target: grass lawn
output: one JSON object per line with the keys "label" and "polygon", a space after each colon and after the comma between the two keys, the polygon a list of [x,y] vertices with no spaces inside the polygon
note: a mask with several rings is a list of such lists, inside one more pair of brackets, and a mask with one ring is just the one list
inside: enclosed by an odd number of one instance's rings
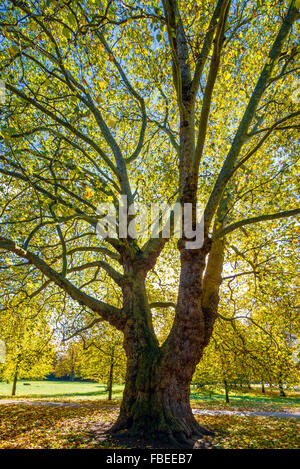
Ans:
{"label": "grass lawn", "polygon": [[[39,398],[71,400],[86,399],[84,400],[103,399],[107,399],[107,395],[106,386],[102,384],[89,382],[51,381],[40,381],[22,380],[17,383],[16,397],[25,398]],[[12,385],[11,383],[0,382],[0,398],[4,398],[10,397]],[[123,385],[114,385],[113,390],[113,399],[122,399]],[[25,385],[26,382],[30,385]]]}
{"label": "grass lawn", "polygon": [[278,392],[274,391],[270,392],[269,389],[266,394],[262,394],[260,391],[253,389],[247,392],[233,391],[230,392],[230,401],[228,405],[225,401],[225,395],[217,391],[209,395],[195,392],[192,388],[191,393],[191,401],[194,406],[198,408],[216,409],[229,408],[233,410],[243,409],[244,410],[250,410],[280,411],[289,410],[297,408],[300,408],[300,392],[288,392],[286,397],[280,397]]}
{"label": "grass lawn", "polygon": [[[216,390],[210,394],[200,393],[191,387],[191,398],[192,404],[199,408],[227,408],[256,410],[260,409],[269,410],[280,410],[300,407],[300,393],[288,392],[286,398],[280,397],[278,391],[270,392],[268,389],[266,394],[262,394],[259,390],[254,388],[250,391],[246,392],[234,391],[230,391],[230,403],[226,405],[224,397],[223,390]],[[44,380],[38,381],[22,380],[17,383],[17,392],[15,398],[36,398],[41,399],[70,401],[107,399],[106,385],[102,384],[89,382],[51,381]],[[0,398],[10,398],[12,383],[0,382]],[[124,389],[124,385],[113,385],[113,399],[120,400]]]}

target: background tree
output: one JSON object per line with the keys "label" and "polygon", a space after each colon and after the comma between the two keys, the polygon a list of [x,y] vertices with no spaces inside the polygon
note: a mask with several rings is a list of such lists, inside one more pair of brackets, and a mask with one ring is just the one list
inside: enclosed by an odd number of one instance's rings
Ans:
{"label": "background tree", "polygon": [[55,377],[59,378],[66,377],[72,381],[76,378],[80,377],[80,369],[82,350],[79,343],[73,342],[66,347],[64,351],[60,351],[57,355],[53,372],[54,372]]}
{"label": "background tree", "polygon": [[83,349],[82,360],[80,369],[80,373],[83,378],[92,379],[101,383],[106,383],[106,387],[108,394],[108,400],[112,400],[113,385],[116,383],[124,383],[125,377],[126,360],[122,345],[122,339],[119,333],[103,322],[98,328],[95,328],[88,338],[86,337],[83,342]]}
{"label": "background tree", "polygon": [[[191,444],[191,438],[204,432],[193,417],[189,401],[189,386],[195,369],[211,336],[216,318],[226,244],[234,237],[243,238],[246,230],[250,245],[261,232],[261,221],[271,234],[292,229],[291,217],[299,213],[295,196],[297,152],[293,131],[299,124],[299,113],[294,102],[297,52],[294,22],[300,16],[295,2],[217,1],[199,3],[165,0],[158,4],[150,0],[143,3],[114,1],[107,4],[84,2],[22,2],[5,0],[3,7],[1,54],[3,78],[6,82],[7,98],[2,111],[3,120],[0,162],[1,188],[3,195],[0,245],[4,267],[9,263],[39,284],[38,289],[26,288],[22,295],[37,296],[53,289],[53,283],[80,306],[85,323],[90,311],[95,314],[91,324],[104,319],[124,334],[124,347],[127,357],[126,385],[119,418],[115,428],[150,434],[177,444]],[[197,227],[196,204],[199,200],[204,206],[204,241],[201,248],[191,249],[185,234],[179,241],[175,252],[174,245],[161,236],[142,242],[123,233],[116,238],[97,239],[95,230],[99,217],[96,210],[99,202],[112,202],[118,207],[119,194],[127,197],[128,207],[135,201],[146,203],[177,201],[191,204],[193,229]],[[168,258],[181,259],[174,319],[169,335],[161,346],[155,333],[147,290],[156,264],[162,268]],[[112,298],[108,293],[113,282],[116,293]],[[159,303],[169,307],[169,296]]]}
{"label": "background tree", "polygon": [[0,319],[1,339],[6,343],[6,360],[0,367],[1,378],[12,382],[12,396],[16,394],[17,383],[18,379],[27,378],[36,378],[43,379],[52,371],[54,358],[54,346],[52,338],[52,332],[48,325],[47,321],[41,315],[29,308],[26,309],[9,311],[9,315],[1,315]]}
{"label": "background tree", "polygon": [[[211,383],[217,385],[222,382],[222,370],[229,376],[228,383],[233,386],[241,385],[246,391],[251,383],[261,384],[264,393],[266,383],[277,386],[281,396],[298,381],[299,368],[293,359],[293,354],[297,347],[297,338],[299,334],[298,307],[296,295],[297,269],[293,257],[287,260],[284,266],[279,265],[277,259],[273,256],[264,258],[266,251],[259,250],[260,259],[256,259],[256,265],[249,255],[249,246],[245,246],[243,250],[237,252],[244,265],[244,274],[238,275],[224,275],[223,280],[222,290],[230,289],[230,294],[224,295],[219,308],[218,318],[213,335],[213,339],[205,351],[203,359],[198,367],[194,377],[194,382],[203,385]],[[226,266],[229,271],[231,261],[236,262],[236,254],[232,255],[228,249]],[[220,364],[220,351],[224,358]],[[246,269],[250,262],[252,270]]]}

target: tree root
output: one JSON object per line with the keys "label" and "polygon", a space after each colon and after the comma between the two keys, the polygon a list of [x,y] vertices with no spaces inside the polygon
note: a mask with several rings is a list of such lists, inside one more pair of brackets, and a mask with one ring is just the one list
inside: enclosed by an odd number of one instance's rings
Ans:
{"label": "tree root", "polygon": [[109,431],[118,439],[131,438],[139,440],[143,439],[159,446],[178,448],[193,448],[196,442],[203,439],[204,436],[213,436],[213,432],[198,423],[193,414],[191,408],[187,408],[182,406],[172,407],[168,406],[160,407],[161,412],[157,412],[157,406],[151,417],[151,412],[145,412],[144,417],[142,412],[137,412],[137,409],[121,412],[116,422]]}
{"label": "tree root", "polygon": [[169,428],[159,429],[141,428],[141,426],[127,426],[125,422],[117,422],[110,428],[109,433],[119,440],[134,439],[140,440],[144,438],[146,446],[148,444],[155,447],[158,447],[190,449],[194,447],[196,443],[203,439],[203,436],[213,436],[213,432],[205,428],[200,426],[197,422],[189,432],[187,432],[187,424],[182,425],[182,430]]}

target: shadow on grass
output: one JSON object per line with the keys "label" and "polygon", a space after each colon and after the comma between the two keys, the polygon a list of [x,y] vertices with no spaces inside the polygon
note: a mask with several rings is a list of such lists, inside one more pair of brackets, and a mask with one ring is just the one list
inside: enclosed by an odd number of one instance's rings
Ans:
{"label": "shadow on grass", "polygon": [[100,391],[86,392],[69,392],[50,394],[26,394],[26,397],[41,397],[46,398],[65,397],[70,397],[91,396],[104,396],[108,394],[108,391],[104,390]]}
{"label": "shadow on grass", "polygon": [[[78,392],[71,392],[49,393],[35,393],[29,394],[23,395],[25,394],[19,394],[16,396],[5,396],[7,399],[7,397],[11,397],[12,399],[19,398],[24,398],[28,399],[33,398],[61,398],[84,397],[101,397],[106,398],[108,394],[108,392],[106,389],[102,389],[104,390],[85,392],[86,391]],[[121,393],[120,391],[115,391],[115,394],[113,391],[113,398],[117,398],[120,397]],[[1,394],[0,397],[2,397]]]}

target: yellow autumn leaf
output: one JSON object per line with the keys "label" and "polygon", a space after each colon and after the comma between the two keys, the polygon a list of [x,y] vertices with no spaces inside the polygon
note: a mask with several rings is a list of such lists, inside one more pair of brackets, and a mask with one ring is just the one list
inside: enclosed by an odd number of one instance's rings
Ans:
{"label": "yellow autumn leaf", "polygon": [[90,199],[93,194],[93,192],[91,188],[87,187],[85,191],[85,195],[87,199]]}
{"label": "yellow autumn leaf", "polygon": [[11,46],[8,48],[8,52],[11,58],[12,57],[13,57],[17,51],[17,48],[15,46]]}

